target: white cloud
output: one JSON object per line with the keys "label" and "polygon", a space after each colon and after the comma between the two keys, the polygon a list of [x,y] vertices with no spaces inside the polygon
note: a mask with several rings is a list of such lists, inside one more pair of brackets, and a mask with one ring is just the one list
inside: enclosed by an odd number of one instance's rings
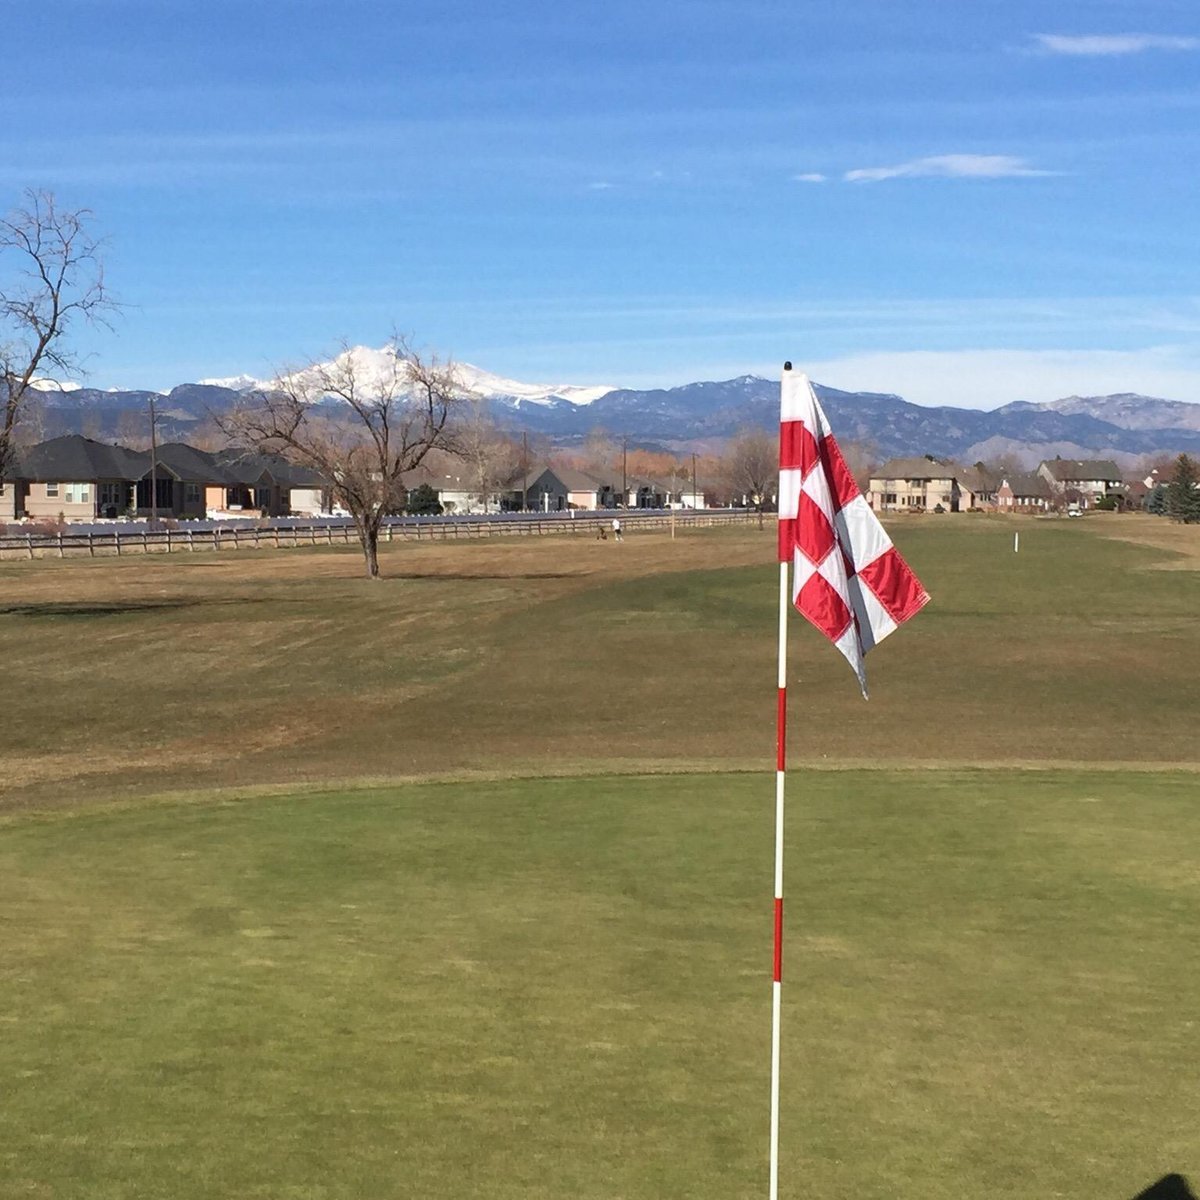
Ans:
{"label": "white cloud", "polygon": [[793,180],[798,182],[819,183],[827,182],[827,176],[821,173],[815,172],[808,172],[794,175]]}
{"label": "white cloud", "polygon": [[930,177],[991,179],[1000,178],[1046,176],[1055,173],[1034,168],[1024,159],[1014,156],[1000,155],[952,154],[926,157],[891,166],[855,169],[846,172],[843,177],[848,182],[873,182],[898,178]]}
{"label": "white cloud", "polygon": [[[1117,351],[1061,349],[1047,350],[987,350],[874,352],[796,364],[823,384],[845,390],[895,393],[912,402],[926,406],[947,405],[988,410],[1012,401],[1046,402],[1072,395],[1102,395],[1129,392],[1200,403],[1200,356],[1194,347],[1167,346],[1136,350]],[[771,375],[777,366],[759,372]]]}
{"label": "white cloud", "polygon": [[1194,50],[1200,48],[1200,38],[1187,36],[1174,36],[1146,34],[1092,35],[1077,35],[1035,34],[1034,39],[1042,51],[1052,54],[1075,56],[1112,56],[1134,54],[1152,50]]}
{"label": "white cloud", "polygon": [[607,181],[595,181],[587,185],[588,190],[597,191],[603,191],[613,189],[615,185]]}

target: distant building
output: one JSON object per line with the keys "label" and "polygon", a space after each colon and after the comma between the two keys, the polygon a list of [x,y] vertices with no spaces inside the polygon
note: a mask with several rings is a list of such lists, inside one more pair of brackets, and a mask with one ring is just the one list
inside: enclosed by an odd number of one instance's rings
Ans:
{"label": "distant building", "polygon": [[1114,462],[1107,460],[1070,460],[1058,458],[1051,460],[1044,460],[1036,471],[1049,485],[1056,498],[1067,499],[1070,492],[1078,495],[1074,501],[1081,508],[1090,508],[1108,496],[1122,496],[1124,492],[1124,483],[1122,475]]}
{"label": "distant building", "polygon": [[996,493],[996,508],[1002,512],[1029,511],[1044,511],[1049,507],[1050,487],[1047,481],[1036,473],[1010,474],[1002,478]]}
{"label": "distant building", "polygon": [[963,488],[958,481],[964,469],[954,463],[944,462],[928,457],[892,459],[873,472],[869,480],[867,499],[872,509],[878,512],[935,511],[940,507],[942,511],[955,512],[970,506],[970,491]]}
{"label": "distant building", "polygon": [[15,452],[0,494],[4,519],[43,518],[76,521],[151,516],[191,518],[232,515],[286,515],[327,494],[323,481],[314,473],[273,456],[233,449],[210,453],[182,443],[166,443],[152,454],[69,434]]}

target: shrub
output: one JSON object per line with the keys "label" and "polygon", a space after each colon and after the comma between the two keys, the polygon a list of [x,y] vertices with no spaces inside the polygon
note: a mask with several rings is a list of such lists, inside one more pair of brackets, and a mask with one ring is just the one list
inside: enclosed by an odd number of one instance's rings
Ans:
{"label": "shrub", "polygon": [[35,536],[46,537],[55,537],[65,532],[67,526],[62,514],[55,518],[42,517],[36,519],[27,527],[27,531]]}

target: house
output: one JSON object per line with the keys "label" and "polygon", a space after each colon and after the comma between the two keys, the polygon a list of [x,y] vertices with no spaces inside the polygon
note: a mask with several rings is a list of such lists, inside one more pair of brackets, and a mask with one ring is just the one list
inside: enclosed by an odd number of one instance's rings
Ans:
{"label": "house", "polygon": [[671,507],[683,509],[702,509],[707,507],[705,492],[697,485],[688,480],[674,491],[671,503]]}
{"label": "house", "polygon": [[[213,456],[183,443],[167,443],[158,447],[155,453],[155,471],[159,497],[158,512],[190,518],[203,518],[216,506],[211,502],[223,487],[218,481],[222,473],[213,461]],[[100,513],[109,516],[120,515],[115,513]]]}
{"label": "house", "polygon": [[1000,480],[996,473],[981,463],[974,466],[961,468],[956,478],[960,489],[960,508],[968,510],[995,510],[997,506],[997,491]]}
{"label": "house", "polygon": [[1034,473],[1004,475],[996,492],[996,506],[999,512],[1042,511],[1049,507],[1049,485],[1043,477]]}
{"label": "house", "polygon": [[1070,460],[1058,458],[1052,460],[1044,460],[1036,471],[1049,485],[1057,500],[1078,504],[1081,508],[1089,508],[1110,495],[1119,497],[1124,491],[1123,478],[1115,463],[1107,460]]}
{"label": "house", "polygon": [[626,484],[625,495],[625,507],[631,509],[662,509],[668,506],[671,496],[671,490],[666,484],[642,479],[627,479]]}
{"label": "house", "polygon": [[867,497],[872,509],[878,512],[916,511],[920,512],[945,511],[956,512],[971,505],[971,491],[964,491],[958,480],[964,473],[963,467],[926,456],[921,458],[899,458],[888,461],[870,476]]}
{"label": "house", "polygon": [[90,520],[110,510],[114,516],[134,510],[143,499],[148,508],[150,455],[68,434],[17,451],[7,473],[4,511],[6,517],[76,520]]}
{"label": "house", "polygon": [[250,514],[284,515],[291,511],[294,491],[306,500],[316,493],[326,494],[322,480],[315,473],[293,465],[280,458],[235,450],[210,453],[182,443],[167,443],[151,451],[137,451],[71,434],[23,450],[16,456],[3,490],[4,514],[16,519],[28,517],[81,521],[152,516],[194,518]]}
{"label": "house", "polygon": [[522,501],[526,500],[529,511],[550,511],[611,509],[618,507],[621,494],[619,488],[592,473],[571,467],[547,466],[539,470],[533,470],[505,494],[514,507],[520,508]]}

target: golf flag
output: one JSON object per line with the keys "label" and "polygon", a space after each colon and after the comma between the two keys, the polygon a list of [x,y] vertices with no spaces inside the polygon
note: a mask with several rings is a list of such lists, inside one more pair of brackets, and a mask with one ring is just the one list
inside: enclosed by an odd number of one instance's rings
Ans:
{"label": "golf flag", "polygon": [[847,466],[807,375],[790,371],[790,363],[784,369],[781,390],[779,509],[779,562],[793,564],[792,601],[795,607],[839,649],[854,669],[866,699],[865,654],[929,602],[928,593],[899,554],[861,492]]}

